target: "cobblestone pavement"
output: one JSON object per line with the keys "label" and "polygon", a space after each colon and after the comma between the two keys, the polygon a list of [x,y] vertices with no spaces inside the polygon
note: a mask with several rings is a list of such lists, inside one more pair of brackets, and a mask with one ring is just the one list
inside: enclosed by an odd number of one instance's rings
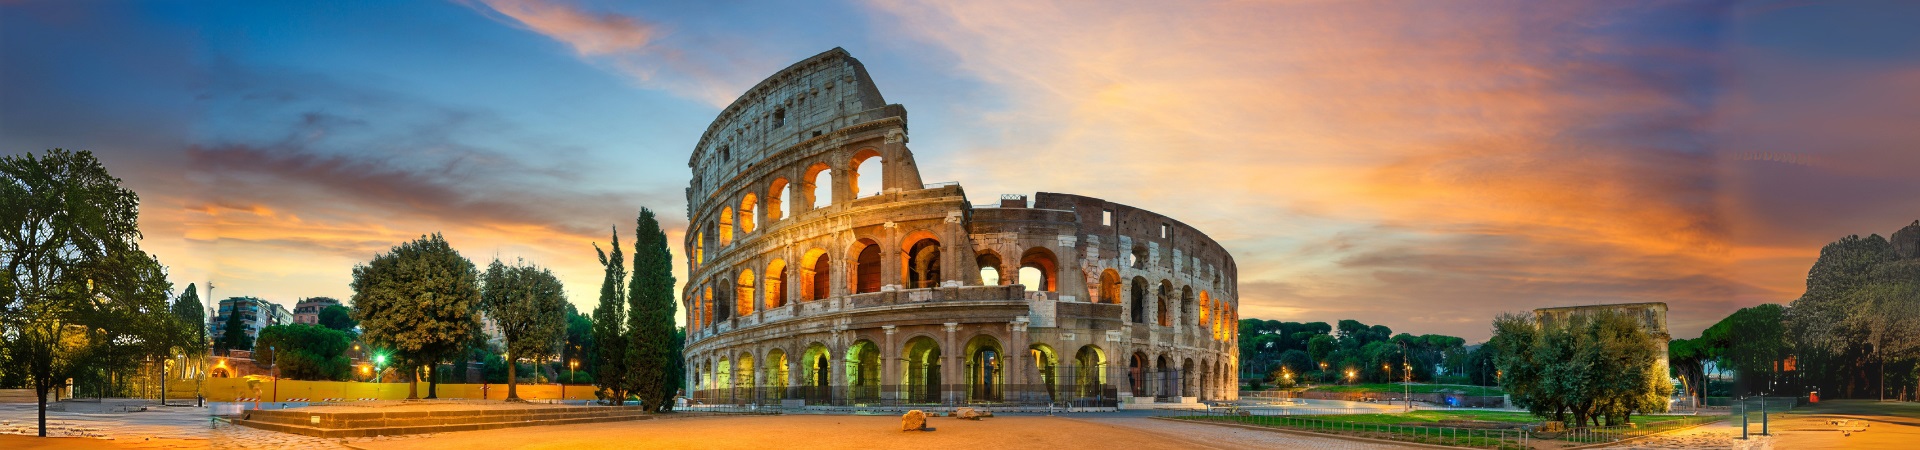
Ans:
{"label": "cobblestone pavement", "polygon": [[[97,401],[67,401],[50,404],[48,410],[48,436],[105,438],[123,441],[154,439],[170,439],[204,441],[209,438],[210,420],[206,408],[179,406],[159,406],[156,401],[142,400],[109,399]],[[38,435],[36,404],[29,403],[0,403],[0,434]]]}
{"label": "cobblestone pavement", "polygon": [[384,443],[392,441],[427,441],[439,436],[440,434],[428,434],[384,437],[343,439],[337,438],[322,438],[264,430],[222,423],[212,431],[210,448],[214,450],[249,450],[258,449],[267,450],[290,449],[347,449],[351,445],[357,446],[370,443]]}

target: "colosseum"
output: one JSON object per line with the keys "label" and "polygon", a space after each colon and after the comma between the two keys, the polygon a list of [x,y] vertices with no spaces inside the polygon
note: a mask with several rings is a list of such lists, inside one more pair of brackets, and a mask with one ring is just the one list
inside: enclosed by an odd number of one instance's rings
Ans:
{"label": "colosseum", "polygon": [[1230,400],[1236,398],[1236,267],[1230,255],[1209,236],[1170,217],[1093,197],[1054,193],[1000,196],[997,205],[973,205],[958,182],[924,183],[909,147],[906,109],[886,102],[861,62],[837,48],[793,64],[754,86],[721,112],[703,134],[692,154],[685,250],[690,264],[682,298],[686,318],[687,390],[695,401],[711,404],[858,405],[957,404],[1058,405],[1089,407]]}

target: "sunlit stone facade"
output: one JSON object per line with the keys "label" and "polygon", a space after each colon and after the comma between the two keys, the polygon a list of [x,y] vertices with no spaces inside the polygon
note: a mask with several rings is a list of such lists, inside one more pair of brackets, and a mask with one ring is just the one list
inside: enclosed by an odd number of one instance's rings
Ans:
{"label": "sunlit stone facade", "polygon": [[[1232,257],[1209,236],[1172,218],[1091,197],[1051,193],[1003,197],[996,205],[971,205],[958,182],[925,183],[909,148],[906,108],[887,103],[859,61],[837,48],[789,66],[753,87],[718,115],[693,151],[685,252],[690,258],[682,300],[689,331],[686,345],[688,393],[707,403],[899,404],[904,403],[1068,403],[1105,406],[1130,397],[1155,397],[1162,401],[1233,399],[1236,395],[1237,272]],[[860,174],[880,171],[878,186],[859,185]]]}

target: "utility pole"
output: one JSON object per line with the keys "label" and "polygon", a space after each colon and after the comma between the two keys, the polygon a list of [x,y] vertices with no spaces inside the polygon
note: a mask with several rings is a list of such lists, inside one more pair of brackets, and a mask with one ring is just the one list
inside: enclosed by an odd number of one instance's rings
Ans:
{"label": "utility pole", "polygon": [[1406,410],[1410,412],[1412,408],[1412,401],[1410,393],[1411,375],[1411,368],[1408,362],[1407,347],[1405,341],[1401,341],[1400,344],[1402,350],[1403,362],[1403,387],[1405,388]]}

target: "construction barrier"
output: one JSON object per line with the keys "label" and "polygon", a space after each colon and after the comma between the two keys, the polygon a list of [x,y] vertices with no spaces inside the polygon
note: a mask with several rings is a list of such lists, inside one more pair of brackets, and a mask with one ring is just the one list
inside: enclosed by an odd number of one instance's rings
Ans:
{"label": "construction barrier", "polygon": [[[205,385],[208,401],[224,402],[256,398],[264,402],[313,401],[351,401],[371,399],[384,400],[406,399],[408,383],[381,383],[283,380],[263,380],[251,386],[246,378],[208,378]],[[502,400],[506,398],[508,386],[504,384],[439,384],[436,397],[444,399],[483,399]],[[551,384],[520,384],[515,389],[520,398],[528,400],[561,400],[562,386]],[[564,387],[566,400],[596,400],[593,385],[568,385]],[[429,384],[421,381],[418,385],[417,397],[426,398]]]}

